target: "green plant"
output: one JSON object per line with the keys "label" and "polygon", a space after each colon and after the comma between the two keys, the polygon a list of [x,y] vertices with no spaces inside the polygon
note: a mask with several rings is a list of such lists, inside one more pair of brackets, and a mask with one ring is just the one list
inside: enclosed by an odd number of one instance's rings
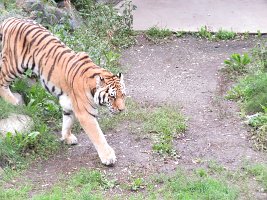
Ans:
{"label": "green plant", "polygon": [[147,39],[148,38],[152,40],[152,41],[157,42],[159,40],[161,40],[169,38],[171,35],[172,37],[172,31],[171,31],[168,29],[162,29],[154,26],[154,27],[149,28],[146,32]]}
{"label": "green plant", "polygon": [[267,192],[267,166],[264,164],[255,164],[254,165],[250,165],[246,167],[245,166],[245,171],[251,175],[255,176],[257,181],[261,183],[263,186],[264,187],[264,191]]}
{"label": "green plant", "polygon": [[202,26],[198,32],[196,34],[197,36],[203,38],[211,40],[212,38],[212,33],[208,30],[207,26]]}
{"label": "green plant", "polygon": [[179,37],[177,38],[182,37],[187,33],[184,31],[177,31],[175,35],[177,36],[175,37]]}
{"label": "green plant", "polygon": [[190,199],[194,200],[217,199],[237,199],[238,193],[236,188],[228,185],[224,182],[210,177],[205,173],[196,177],[189,174],[185,175],[182,171],[178,171],[174,177],[170,178],[168,183],[164,186],[164,190],[165,190],[163,194],[166,199]]}
{"label": "green plant", "polygon": [[267,83],[267,74],[265,73],[258,73],[260,74],[253,75],[249,75],[240,80],[240,82],[228,92],[227,98],[230,99],[240,100],[242,103],[242,107],[245,111],[247,113],[252,114],[258,112],[262,112],[263,110],[263,106],[267,106],[267,101],[266,103],[267,95],[267,89],[265,86]]}
{"label": "green plant", "polygon": [[261,30],[257,30],[257,36],[259,39],[262,35],[260,31]]}
{"label": "green plant", "polygon": [[177,154],[176,153],[173,147],[173,139],[178,136],[179,136],[179,134],[185,131],[186,127],[185,120],[183,116],[177,111],[177,109],[169,107],[159,107],[161,108],[157,108],[153,111],[148,114],[147,113],[147,117],[144,122],[144,128],[146,132],[156,133],[155,144],[154,142],[153,149],[156,151],[162,154],[167,154],[175,156]]}
{"label": "green plant", "polygon": [[225,60],[224,62],[227,68],[226,69],[231,72],[242,73],[244,73],[246,71],[246,67],[251,61],[251,60],[247,53],[243,54],[242,56],[239,54],[233,53],[235,54],[232,54],[229,60]]}
{"label": "green plant", "polygon": [[234,39],[236,37],[236,33],[232,31],[222,30],[224,29],[219,29],[219,31],[215,34],[215,38],[221,40],[227,40]]}
{"label": "green plant", "polygon": [[114,187],[114,181],[108,181],[99,171],[82,168],[68,179],[70,181],[61,181],[57,184],[49,191],[46,192],[42,194],[37,195],[33,197],[33,200],[56,199],[69,199],[67,200],[75,199],[88,200],[86,199],[99,200],[104,199],[101,193],[106,189]]}
{"label": "green plant", "polygon": [[131,185],[131,190],[133,191],[137,191],[144,188],[145,186],[144,179],[142,178],[138,178],[134,179],[134,180]]}

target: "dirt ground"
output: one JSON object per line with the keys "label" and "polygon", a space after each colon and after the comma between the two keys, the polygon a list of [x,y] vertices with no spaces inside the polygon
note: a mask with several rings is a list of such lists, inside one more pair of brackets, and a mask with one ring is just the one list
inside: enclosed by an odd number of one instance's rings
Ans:
{"label": "dirt ground", "polygon": [[[152,143],[150,139],[143,139],[132,133],[129,127],[129,122],[125,122],[113,131],[106,133],[107,140],[116,151],[118,162],[112,167],[106,167],[102,165],[92,144],[84,133],[78,135],[79,145],[69,147],[67,153],[60,153],[47,160],[37,162],[26,172],[24,177],[34,183],[35,187],[33,194],[45,190],[57,182],[62,175],[68,175],[82,167],[98,169],[121,182],[128,182],[134,177],[145,177],[157,173],[173,173],[177,167],[191,169],[206,165],[208,161],[213,160],[230,169],[240,168],[243,162],[247,160],[251,162],[267,162],[266,154],[253,150],[252,145],[247,138],[249,129],[243,123],[238,114],[237,104],[224,99],[225,92],[229,86],[219,71],[223,66],[223,61],[233,53],[241,53],[247,51],[257,44],[257,39],[213,42],[192,37],[179,38],[164,44],[153,44],[140,35],[137,39],[137,44],[123,52],[121,63],[126,69],[125,78],[128,94],[134,101],[156,105],[171,104],[180,106],[184,115],[188,118],[188,127],[184,137],[175,140],[175,147],[182,156],[179,160],[165,159],[152,153]],[[116,187],[113,191],[109,191],[109,196],[113,193],[120,194],[120,190]]]}

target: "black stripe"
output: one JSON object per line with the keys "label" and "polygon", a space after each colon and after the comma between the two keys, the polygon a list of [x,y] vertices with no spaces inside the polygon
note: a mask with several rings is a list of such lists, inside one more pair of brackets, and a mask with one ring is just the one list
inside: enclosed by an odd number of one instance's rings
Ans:
{"label": "black stripe", "polygon": [[61,52],[59,57],[58,58],[58,62],[60,60],[62,56],[66,53],[71,53],[73,51],[69,49],[67,50],[63,50],[65,51]]}
{"label": "black stripe", "polygon": [[61,89],[61,92],[57,95],[58,99],[62,94],[63,96],[63,91]]}
{"label": "black stripe", "polygon": [[37,46],[39,46],[40,43],[47,37],[51,35],[49,32],[48,34],[46,34],[37,42]]}
{"label": "black stripe", "polygon": [[68,112],[63,110],[63,115],[68,116],[72,115],[72,112]]}
{"label": "black stripe", "polygon": [[48,74],[47,81],[50,81],[52,74],[52,73],[54,70],[57,59],[57,58],[59,55],[58,53],[57,56],[56,56],[52,65],[50,69]]}
{"label": "black stripe", "polygon": [[52,91],[54,94],[55,90],[55,86],[52,87]]}
{"label": "black stripe", "polygon": [[88,110],[85,106],[85,109],[89,115],[90,115],[95,118],[97,117],[97,116],[88,111]]}

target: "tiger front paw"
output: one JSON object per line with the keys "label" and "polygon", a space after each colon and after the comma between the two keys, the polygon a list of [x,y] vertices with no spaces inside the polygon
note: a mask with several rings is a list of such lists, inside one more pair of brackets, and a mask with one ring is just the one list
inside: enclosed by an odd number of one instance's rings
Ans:
{"label": "tiger front paw", "polygon": [[68,136],[63,138],[63,136],[60,140],[68,144],[69,145],[74,145],[78,143],[78,141],[75,135],[71,134]]}
{"label": "tiger front paw", "polygon": [[101,162],[105,165],[109,166],[114,164],[115,163],[117,159],[116,158],[115,152],[109,145],[104,151],[103,149],[100,153],[99,151],[99,156],[101,160]]}

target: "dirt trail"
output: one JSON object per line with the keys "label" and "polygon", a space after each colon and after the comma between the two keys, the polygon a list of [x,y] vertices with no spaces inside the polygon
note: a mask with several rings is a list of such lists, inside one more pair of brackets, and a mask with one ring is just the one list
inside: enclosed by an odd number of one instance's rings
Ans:
{"label": "dirt trail", "polygon": [[[235,104],[224,99],[223,94],[226,88],[223,79],[219,76],[218,71],[222,66],[223,61],[233,53],[240,53],[246,51],[255,45],[256,41],[251,40],[247,41],[211,42],[190,37],[178,39],[165,44],[157,45],[149,43],[143,36],[139,36],[137,45],[124,51],[121,62],[128,69],[125,75],[126,83],[129,95],[136,101],[142,103],[146,102],[157,105],[168,104],[180,105],[184,114],[189,118],[187,131],[184,137],[175,141],[175,147],[181,154],[181,160],[164,160],[160,157],[153,155],[151,148],[151,142],[148,138],[140,140],[140,137],[131,133],[128,122],[124,123],[113,131],[107,134],[107,139],[117,153],[118,161],[115,166],[110,168],[102,165],[93,146],[85,134],[78,135],[79,145],[70,147],[67,153],[61,153],[48,160],[35,163],[25,174],[26,179],[33,181],[36,187],[34,192],[47,189],[59,179],[61,175],[68,175],[82,167],[99,169],[121,182],[131,181],[132,177],[141,177],[158,172],[172,172],[178,167],[195,168],[207,163],[202,161],[213,160],[231,169],[239,167],[245,159],[257,162],[267,162],[265,154],[253,150],[247,139],[247,129],[239,118]],[[111,192],[118,194],[119,190],[115,189]]]}
{"label": "dirt trail", "polygon": [[213,160],[231,169],[232,168],[240,167],[242,162],[246,160],[256,161],[264,161],[265,154],[253,150],[247,139],[247,128],[238,116],[237,109],[235,103],[225,100],[224,97],[227,86],[222,77],[219,69],[223,68],[223,61],[228,58],[233,53],[241,53],[247,51],[256,45],[256,41],[250,40],[242,41],[212,42],[191,37],[182,39],[177,39],[169,43],[158,45],[150,45],[144,38],[139,37],[139,45],[124,52],[123,59],[123,65],[129,65],[128,78],[128,88],[133,98],[141,102],[148,102],[158,104],[177,104],[181,106],[183,112],[189,119],[189,123],[188,130],[184,139],[176,141],[176,146],[182,157],[179,164],[190,166],[194,165],[194,161],[200,161]]}

